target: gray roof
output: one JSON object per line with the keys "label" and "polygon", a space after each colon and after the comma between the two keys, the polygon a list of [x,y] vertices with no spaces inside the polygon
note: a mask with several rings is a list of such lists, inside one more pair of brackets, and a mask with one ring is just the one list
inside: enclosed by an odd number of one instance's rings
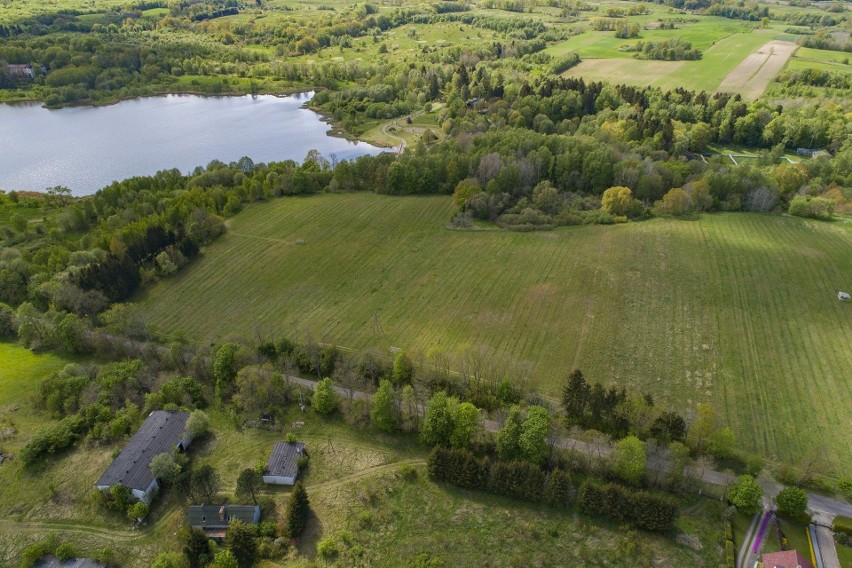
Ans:
{"label": "gray roof", "polygon": [[259,505],[201,505],[199,506],[189,506],[187,512],[188,524],[194,527],[213,529],[220,528],[227,528],[231,520],[235,518],[247,523],[255,524],[255,515],[259,516]]}
{"label": "gray roof", "polygon": [[157,454],[172,452],[184,434],[186,422],[189,416],[185,411],[153,411],[118,456],[97,482],[97,486],[109,486],[120,484],[132,489],[145,491],[155,478],[148,465]]}
{"label": "gray roof", "polygon": [[298,459],[304,454],[305,444],[300,442],[277,442],[273,449],[267,464],[266,475],[275,476],[291,477],[295,478],[298,472]]}
{"label": "gray roof", "polygon": [[61,561],[56,556],[43,556],[34,563],[34,568],[104,568],[105,565],[88,558],[78,558]]}

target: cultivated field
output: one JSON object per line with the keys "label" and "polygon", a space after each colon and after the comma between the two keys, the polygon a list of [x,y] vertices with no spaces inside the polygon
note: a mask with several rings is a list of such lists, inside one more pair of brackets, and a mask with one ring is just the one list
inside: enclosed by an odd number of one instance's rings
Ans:
{"label": "cultivated field", "polygon": [[[682,87],[690,90],[711,92],[717,90],[724,78],[754,50],[768,41],[773,36],[757,31],[747,33],[731,33],[718,39],[692,42],[704,51],[703,59],[696,61],[660,61],[638,60],[617,51],[619,45],[634,43],[638,40],[621,40],[606,32],[590,32],[551,49],[554,54],[575,49],[584,60],[578,65],[566,71],[565,76],[579,76],[585,79],[630,84],[640,86],[648,85],[668,89]],[[599,42],[593,42],[594,36],[586,37],[590,33],[598,34]],[[681,30],[664,30],[672,36]],[[661,35],[651,39],[667,39]],[[659,35],[665,31],[656,31]]]}
{"label": "cultivated field", "polygon": [[157,284],[140,302],[159,331],[200,341],[221,341],[233,336],[290,335],[358,348],[440,350],[460,360],[473,354],[523,370],[535,388],[555,396],[569,370],[578,365],[592,381],[612,382],[652,392],[659,402],[690,413],[698,402],[713,402],[747,449],[791,461],[819,448],[836,472],[852,467],[852,440],[848,435],[852,396],[848,375],[852,362],[852,306],[836,301],[837,290],[852,287],[852,226],[783,217],[745,214],[706,215],[696,221],[658,220],[625,225],[579,227],[539,233],[452,231],[443,228],[452,208],[445,197],[390,198],[365,193],[285,199],[249,208],[231,221],[231,231],[209,248],[203,259],[174,278]]}
{"label": "cultivated field", "polygon": [[761,96],[768,85],[777,75],[797,48],[797,44],[783,41],[771,41],[762,46],[743,60],[740,64],[725,77],[718,89],[722,92],[740,93],[745,100],[754,100]]}

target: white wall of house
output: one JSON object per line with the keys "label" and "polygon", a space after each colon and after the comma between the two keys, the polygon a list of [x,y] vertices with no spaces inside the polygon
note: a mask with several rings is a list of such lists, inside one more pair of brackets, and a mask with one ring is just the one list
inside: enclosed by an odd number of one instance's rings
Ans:
{"label": "white wall of house", "polygon": [[263,478],[264,483],[268,484],[287,485],[295,485],[295,477],[276,476],[270,475],[264,475]]}

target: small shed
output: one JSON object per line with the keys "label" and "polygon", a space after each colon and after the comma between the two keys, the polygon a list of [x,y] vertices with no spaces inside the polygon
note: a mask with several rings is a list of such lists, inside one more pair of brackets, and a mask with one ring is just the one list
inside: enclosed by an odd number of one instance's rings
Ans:
{"label": "small shed", "polygon": [[274,447],[268,461],[266,469],[263,476],[264,483],[282,485],[293,485],[297,477],[299,468],[298,461],[306,452],[304,443],[298,442],[277,442]]}
{"label": "small shed", "polygon": [[260,519],[260,507],[256,505],[201,505],[189,507],[187,513],[188,525],[203,530],[207,537],[222,541],[225,537],[228,527],[232,520],[237,519],[250,524],[257,524]]}
{"label": "small shed", "polygon": [[846,292],[840,291],[838,293],[838,299],[841,301],[850,301],[850,294]]}

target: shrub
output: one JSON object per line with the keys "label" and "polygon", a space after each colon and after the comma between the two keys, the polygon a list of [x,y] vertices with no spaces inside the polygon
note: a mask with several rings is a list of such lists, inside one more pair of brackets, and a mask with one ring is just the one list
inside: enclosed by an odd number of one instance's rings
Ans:
{"label": "shrub", "polygon": [[315,411],[320,414],[328,415],[332,413],[337,409],[339,402],[339,397],[334,389],[330,378],[326,377],[316,385],[316,389],[311,400],[311,404]]}
{"label": "shrub", "polygon": [[593,516],[602,516],[617,521],[627,521],[642,529],[654,531],[667,531],[673,527],[678,514],[678,509],[674,500],[667,496],[654,494],[643,491],[637,492],[612,483],[603,485],[587,480],[581,487],[578,497],[578,505],[581,512]]}
{"label": "shrub", "polygon": [[761,508],[761,503],[764,493],[763,488],[749,475],[741,475],[731,487],[728,496],[730,502],[736,506],[738,510],[748,514],[753,514],[758,512]]}
{"label": "shrub", "polygon": [[317,544],[317,554],[323,558],[328,559],[333,559],[339,554],[337,539],[333,537],[324,537]]}
{"label": "shrub", "polygon": [[63,542],[57,546],[54,553],[57,558],[61,561],[65,561],[79,557],[79,552],[77,550],[72,544],[67,542]]}
{"label": "shrub", "polygon": [[418,475],[417,469],[411,464],[407,463],[403,463],[399,468],[399,474],[402,479],[406,481],[413,481],[417,479]]}
{"label": "shrub", "polygon": [[852,518],[845,516],[837,516],[834,520],[832,527],[833,531],[837,532],[841,532],[846,534],[852,536]]}
{"label": "shrub", "polygon": [[795,196],[791,202],[787,211],[792,215],[809,218],[828,220],[832,219],[835,203],[833,200],[824,198],[808,196]]}
{"label": "shrub", "polygon": [[804,514],[808,503],[808,497],[805,491],[796,487],[786,487],[779,492],[776,498],[776,502],[780,512],[793,517],[798,517]]}
{"label": "shrub", "polygon": [[725,540],[725,548],[726,564],[727,568],[735,568],[736,564],[736,557],[734,543],[730,540]]}

